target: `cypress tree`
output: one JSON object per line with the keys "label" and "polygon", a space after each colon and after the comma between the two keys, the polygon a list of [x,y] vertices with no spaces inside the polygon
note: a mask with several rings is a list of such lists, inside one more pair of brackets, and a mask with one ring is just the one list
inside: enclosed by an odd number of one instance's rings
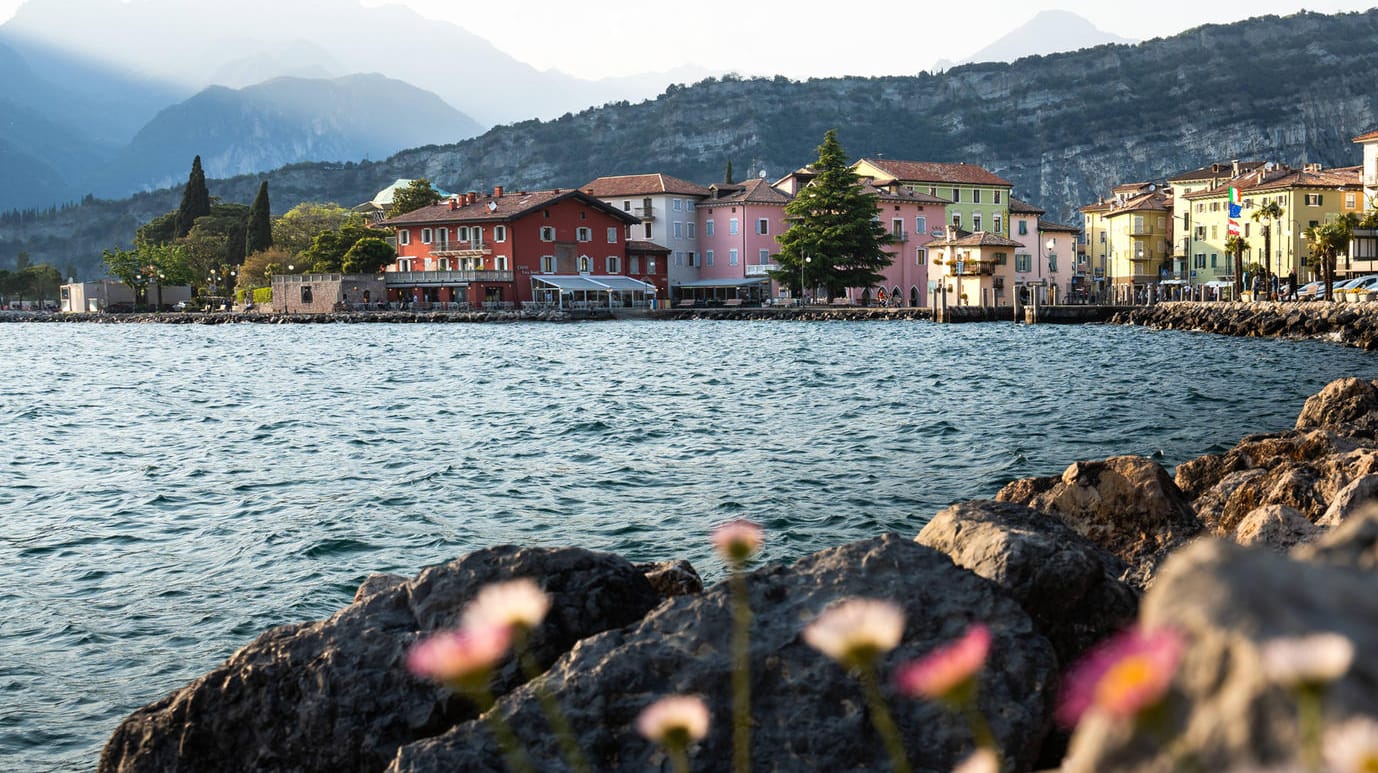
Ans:
{"label": "cypress tree", "polygon": [[175,237],[180,238],[188,234],[197,218],[210,214],[210,199],[199,154],[194,159],[175,222]]}
{"label": "cypress tree", "polygon": [[261,184],[256,196],[251,205],[247,223],[245,243],[245,255],[252,254],[270,248],[272,244],[270,209],[268,189],[268,183],[265,179]]}
{"label": "cypress tree", "polygon": [[724,183],[730,185],[735,184],[732,161],[728,160],[726,163],[725,172],[725,176]]}

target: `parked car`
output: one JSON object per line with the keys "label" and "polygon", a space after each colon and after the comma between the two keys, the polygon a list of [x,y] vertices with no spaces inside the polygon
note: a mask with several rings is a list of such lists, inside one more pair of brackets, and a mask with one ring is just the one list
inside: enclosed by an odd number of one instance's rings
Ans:
{"label": "parked car", "polygon": [[1298,301],[1308,301],[1321,299],[1324,295],[1324,281],[1313,281],[1298,288],[1296,295]]}
{"label": "parked car", "polygon": [[1337,300],[1352,301],[1359,301],[1366,300],[1369,293],[1378,292],[1378,274],[1356,277],[1336,287],[1334,296]]}

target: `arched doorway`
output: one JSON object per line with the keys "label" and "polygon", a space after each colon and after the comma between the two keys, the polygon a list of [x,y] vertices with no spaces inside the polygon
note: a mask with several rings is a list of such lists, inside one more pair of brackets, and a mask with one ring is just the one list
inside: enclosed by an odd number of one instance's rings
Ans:
{"label": "arched doorway", "polygon": [[903,305],[903,297],[900,288],[897,286],[893,286],[888,296],[890,304],[897,307]]}
{"label": "arched doorway", "polygon": [[919,288],[916,285],[911,287],[909,299],[909,305],[916,307],[921,305],[920,300]]}

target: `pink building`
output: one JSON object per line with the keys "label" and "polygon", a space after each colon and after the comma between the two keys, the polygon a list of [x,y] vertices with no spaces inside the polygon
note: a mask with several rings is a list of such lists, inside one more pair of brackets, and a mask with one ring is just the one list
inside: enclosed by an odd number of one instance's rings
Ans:
{"label": "pink building", "polygon": [[882,271],[884,283],[874,294],[870,288],[861,288],[857,297],[865,306],[875,302],[893,306],[927,306],[932,296],[927,289],[931,273],[936,280],[937,270],[932,270],[927,248],[935,230],[941,235],[944,231],[945,210],[948,202],[942,198],[892,185],[883,190],[867,186],[867,192],[877,194],[877,216],[897,241],[885,249],[892,257],[892,264]]}
{"label": "pink building", "polygon": [[717,301],[740,298],[749,303],[761,302],[775,295],[768,272],[779,268],[772,258],[778,248],[775,238],[787,228],[784,207],[793,197],[761,179],[754,179],[738,184],[709,186],[710,196],[700,201],[696,208],[702,262],[697,279],[671,286],[672,297],[679,303],[687,299]]}

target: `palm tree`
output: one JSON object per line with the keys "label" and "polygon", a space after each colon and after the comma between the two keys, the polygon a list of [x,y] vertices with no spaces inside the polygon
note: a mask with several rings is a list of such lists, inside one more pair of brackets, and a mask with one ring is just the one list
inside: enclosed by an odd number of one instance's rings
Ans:
{"label": "palm tree", "polygon": [[1243,253],[1250,248],[1247,241],[1237,234],[1233,234],[1226,237],[1225,246],[1226,253],[1234,257],[1234,300],[1238,301],[1242,296],[1244,267],[1243,262]]}
{"label": "palm tree", "polygon": [[1253,212],[1252,219],[1262,223],[1265,255],[1263,260],[1265,284],[1265,293],[1269,299],[1273,299],[1272,288],[1272,262],[1271,239],[1271,225],[1283,217],[1284,211],[1275,200],[1269,200]]}
{"label": "palm tree", "polygon": [[1325,300],[1332,300],[1335,268],[1337,256],[1343,252],[1347,254],[1352,228],[1358,220],[1356,216],[1349,214],[1332,221],[1310,227],[1304,233],[1310,245],[1310,249],[1313,259],[1319,261],[1325,289]]}

